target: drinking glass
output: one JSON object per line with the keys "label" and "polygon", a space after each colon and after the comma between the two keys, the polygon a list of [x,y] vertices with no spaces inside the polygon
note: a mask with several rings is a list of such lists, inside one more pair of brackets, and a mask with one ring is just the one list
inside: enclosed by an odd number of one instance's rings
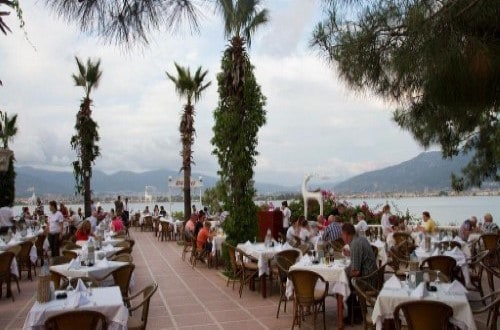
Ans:
{"label": "drinking glass", "polygon": [[330,266],[330,256],[328,255],[326,256],[325,257],[325,264],[326,266]]}
{"label": "drinking glass", "polygon": [[88,294],[90,296],[92,296],[92,280],[91,282],[90,280],[86,282],[87,286]]}
{"label": "drinking glass", "polygon": [[437,270],[436,273],[436,278],[435,282],[436,286],[440,283],[440,277],[439,279],[440,271],[441,270]]}

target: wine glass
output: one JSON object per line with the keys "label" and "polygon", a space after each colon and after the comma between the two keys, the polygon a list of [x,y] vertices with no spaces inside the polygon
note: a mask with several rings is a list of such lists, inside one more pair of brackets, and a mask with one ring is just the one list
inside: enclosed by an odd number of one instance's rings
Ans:
{"label": "wine glass", "polygon": [[87,284],[88,295],[91,296],[92,296],[92,284],[93,284],[91,280],[89,280],[85,283]]}
{"label": "wine glass", "polygon": [[407,286],[408,288],[409,286],[409,271],[405,271],[404,274],[405,272],[405,279],[406,277],[405,282]]}
{"label": "wine glass", "polygon": [[435,282],[436,286],[440,283],[440,276],[439,278],[440,274],[440,270],[436,270],[436,278]]}

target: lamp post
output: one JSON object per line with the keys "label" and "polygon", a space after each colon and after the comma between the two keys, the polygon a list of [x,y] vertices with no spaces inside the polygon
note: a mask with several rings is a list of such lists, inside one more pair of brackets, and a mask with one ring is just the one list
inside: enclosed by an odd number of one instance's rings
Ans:
{"label": "lamp post", "polygon": [[202,176],[199,176],[200,192],[200,210],[203,210],[202,199],[202,193],[203,181]]}
{"label": "lamp post", "polygon": [[172,176],[169,176],[168,179],[168,188],[169,198],[169,202],[170,216],[172,216],[172,202],[171,189],[171,185],[173,180]]}

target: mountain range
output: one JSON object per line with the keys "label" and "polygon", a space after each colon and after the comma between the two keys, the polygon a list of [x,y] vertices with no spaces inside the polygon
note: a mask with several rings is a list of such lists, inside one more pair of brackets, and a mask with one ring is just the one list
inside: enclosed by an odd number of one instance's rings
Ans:
{"label": "mountain range", "polygon": [[[457,173],[469,162],[470,157],[461,155],[451,160],[442,158],[441,153],[437,151],[421,153],[414,158],[399,164],[381,169],[364,173],[353,177],[340,183],[325,183],[324,188],[333,190],[337,193],[402,192],[402,191],[413,192],[428,190],[433,191],[450,189],[451,181],[450,176],[452,172]],[[172,170],[163,169],[139,173],[124,171],[108,174],[98,170],[94,170],[92,180],[92,189],[97,194],[108,194],[139,195],[143,194],[146,186],[152,186],[156,194],[167,194],[167,181],[169,176],[178,177],[180,172]],[[16,181],[16,194],[20,197],[31,196],[30,187],[35,187],[37,195],[53,194],[58,195],[74,195],[74,178],[71,172],[43,170],[25,166],[16,167],[17,176]],[[300,189],[300,182],[293,186],[283,186],[272,184],[256,182],[256,188],[259,193],[288,192],[298,193]],[[203,176],[204,187],[213,187],[218,179],[214,176],[207,176]],[[193,173],[193,177],[198,178],[199,174]]]}

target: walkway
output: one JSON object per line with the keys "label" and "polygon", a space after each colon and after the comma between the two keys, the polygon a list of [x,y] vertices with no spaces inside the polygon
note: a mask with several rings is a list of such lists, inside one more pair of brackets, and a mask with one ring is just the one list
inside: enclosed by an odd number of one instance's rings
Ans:
{"label": "walkway", "polygon": [[[148,329],[191,329],[195,328],[212,329],[290,329],[292,321],[291,310],[291,303],[287,304],[287,313],[281,311],[279,319],[276,319],[279,290],[275,289],[270,297],[263,299],[260,294],[245,289],[240,299],[237,288],[233,291],[232,286],[226,287],[226,280],[220,275],[220,270],[208,269],[204,263],[198,263],[196,268],[192,269],[188,262],[181,260],[182,247],[175,242],[159,242],[151,232],[141,232],[131,229],[131,235],[136,241],[133,254],[135,265],[136,285],[134,289],[137,290],[155,281],[159,284],[159,289],[152,299],[149,314]],[[25,318],[35,299],[34,295],[37,281],[30,282],[24,274],[21,284],[21,294],[15,293],[15,303],[4,297],[0,299],[0,328],[9,329],[22,329]],[[336,303],[334,298],[327,298],[327,329],[337,329]],[[309,316],[303,326],[306,330],[312,328],[312,320]],[[361,330],[362,326],[351,327],[347,325],[346,329]],[[317,321],[321,325],[322,320],[320,316]]]}

